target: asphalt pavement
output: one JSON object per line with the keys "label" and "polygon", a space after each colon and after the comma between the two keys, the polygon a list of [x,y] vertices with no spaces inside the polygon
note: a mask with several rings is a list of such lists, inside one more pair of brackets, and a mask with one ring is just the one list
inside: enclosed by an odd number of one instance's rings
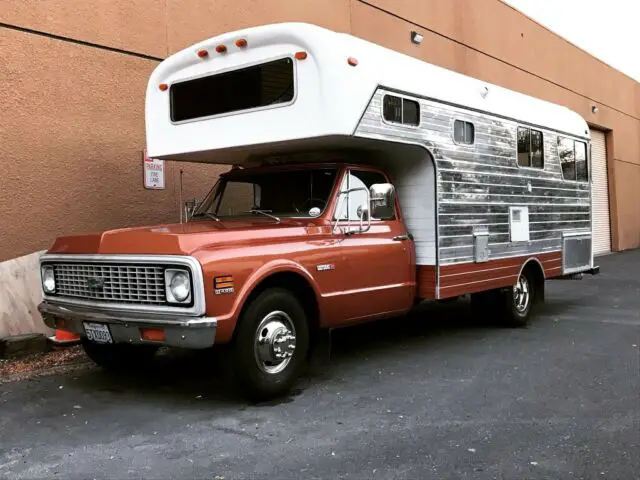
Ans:
{"label": "asphalt pavement", "polygon": [[240,399],[226,382],[216,353],[162,355],[149,372],[114,378],[94,367],[0,385],[0,479],[62,478],[234,479],[238,478],[281,479],[604,479],[631,480],[640,478],[640,253],[639,249],[598,258],[602,274],[579,281],[551,281],[547,287],[547,302],[527,329],[507,329],[479,321],[467,302],[428,306],[407,317],[346,329],[334,333],[332,360],[324,371],[302,379],[291,397],[255,406]]}

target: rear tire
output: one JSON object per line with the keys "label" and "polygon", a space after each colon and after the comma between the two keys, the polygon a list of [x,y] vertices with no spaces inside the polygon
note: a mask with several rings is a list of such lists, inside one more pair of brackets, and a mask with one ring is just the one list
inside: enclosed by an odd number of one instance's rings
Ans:
{"label": "rear tire", "polygon": [[286,394],[298,378],[306,360],[309,347],[309,328],[304,308],[290,291],[280,288],[270,288],[259,294],[248,306],[241,316],[232,348],[233,368],[236,384],[245,396],[253,401],[265,401]]}
{"label": "rear tire", "polygon": [[521,273],[515,285],[503,294],[503,321],[506,326],[515,327],[523,327],[527,325],[531,316],[536,299],[536,291],[535,278],[529,269],[525,268]]}
{"label": "rear tire", "polygon": [[83,338],[82,343],[83,348],[87,356],[96,364],[106,370],[119,372],[134,370],[147,365],[155,355],[159,347],[148,345],[110,344],[101,344],[95,343]]}

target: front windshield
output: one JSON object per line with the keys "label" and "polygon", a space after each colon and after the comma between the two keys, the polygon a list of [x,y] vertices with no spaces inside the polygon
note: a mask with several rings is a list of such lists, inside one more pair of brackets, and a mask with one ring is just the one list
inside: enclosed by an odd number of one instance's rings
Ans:
{"label": "front windshield", "polygon": [[193,217],[207,217],[220,218],[253,215],[264,215],[278,218],[283,217],[316,217],[325,210],[337,176],[337,168],[315,168],[314,169],[280,170],[255,172],[239,170],[222,177],[195,212]]}

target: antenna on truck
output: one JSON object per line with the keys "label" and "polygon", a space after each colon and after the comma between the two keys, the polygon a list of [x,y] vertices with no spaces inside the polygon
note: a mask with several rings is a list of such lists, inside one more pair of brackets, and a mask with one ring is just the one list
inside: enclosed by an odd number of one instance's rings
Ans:
{"label": "antenna on truck", "polygon": [[181,225],[183,222],[183,175],[183,171],[184,170],[180,169],[180,178],[179,199],[180,219],[180,220]]}

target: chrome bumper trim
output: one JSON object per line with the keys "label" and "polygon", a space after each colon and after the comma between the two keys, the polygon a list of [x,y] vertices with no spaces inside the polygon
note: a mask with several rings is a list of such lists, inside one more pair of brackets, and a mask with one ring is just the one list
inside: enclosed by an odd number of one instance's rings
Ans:
{"label": "chrome bumper trim", "polygon": [[[216,317],[194,317],[156,314],[148,312],[140,312],[140,314],[130,314],[105,310],[95,310],[80,308],[75,306],[56,304],[44,300],[38,307],[44,322],[50,328],[69,331],[81,335],[85,334],[83,322],[94,322],[108,325],[114,343],[149,344],[157,344],[175,347],[194,349],[210,348],[214,344],[217,325]],[[162,328],[165,332],[165,342],[149,342],[141,338],[140,328]]]}

